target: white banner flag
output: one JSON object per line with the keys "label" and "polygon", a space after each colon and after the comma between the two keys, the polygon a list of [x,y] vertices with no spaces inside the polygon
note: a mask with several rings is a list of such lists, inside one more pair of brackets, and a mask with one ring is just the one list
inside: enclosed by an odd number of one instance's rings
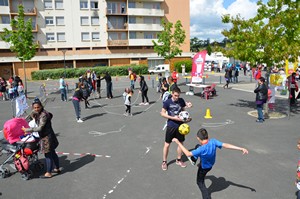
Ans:
{"label": "white banner flag", "polygon": [[16,98],[16,117],[18,117],[22,115],[23,115],[23,114],[29,107],[26,100],[26,96],[24,95],[22,95]]}

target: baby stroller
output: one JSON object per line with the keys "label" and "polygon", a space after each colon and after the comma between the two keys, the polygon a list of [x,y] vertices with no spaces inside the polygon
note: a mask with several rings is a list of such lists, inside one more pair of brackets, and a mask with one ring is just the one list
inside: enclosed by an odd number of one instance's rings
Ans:
{"label": "baby stroller", "polygon": [[10,175],[10,171],[7,167],[3,167],[8,163],[13,162],[15,167],[16,171],[21,173],[21,176],[23,180],[29,180],[33,175],[33,171],[38,171],[43,170],[44,166],[38,159],[38,154],[40,147],[39,140],[34,138],[36,140],[31,142],[27,142],[31,137],[35,137],[33,135],[29,135],[23,142],[19,143],[10,144],[6,142],[2,144],[2,151],[5,153],[9,154],[9,156],[0,166],[0,178],[5,178],[9,176]]}

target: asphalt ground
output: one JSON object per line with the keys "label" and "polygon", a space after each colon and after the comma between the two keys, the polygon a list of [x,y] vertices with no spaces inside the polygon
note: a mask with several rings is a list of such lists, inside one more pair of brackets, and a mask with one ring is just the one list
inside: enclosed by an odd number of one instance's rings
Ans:
{"label": "asphalt ground", "polygon": [[[136,89],[133,96],[132,118],[123,116],[125,109],[123,102],[122,95],[124,88],[129,86],[129,80],[124,77],[113,77],[113,99],[90,99],[91,109],[83,109],[85,104],[81,103],[83,123],[76,123],[74,109],[71,101],[61,102],[59,93],[55,91],[58,86],[58,80],[28,82],[28,90],[32,96],[39,94],[38,87],[45,82],[48,95],[46,109],[54,114],[53,127],[60,143],[57,149],[63,173],[50,179],[41,179],[37,177],[44,172],[35,172],[33,179],[26,181],[22,180],[20,173],[15,173],[11,165],[5,165],[13,174],[8,177],[0,180],[0,198],[10,199],[19,198],[33,199],[38,198],[51,199],[70,198],[81,199],[85,198],[94,199],[152,199],[162,198],[187,199],[202,198],[196,183],[197,166],[192,166],[183,155],[183,159],[187,164],[187,168],[181,168],[175,164],[176,152],[176,144],[171,145],[168,158],[169,166],[167,171],[162,171],[161,167],[162,159],[162,150],[165,133],[162,129],[166,121],[159,115],[163,104],[159,99],[159,95],[152,86],[155,77],[146,78],[149,88],[148,96],[151,102],[149,106],[139,106],[141,97]],[[245,198],[254,199],[285,199],[296,198],[295,194],[296,190],[294,183],[298,157],[296,144],[299,137],[299,107],[293,107],[289,117],[278,119],[269,119],[262,123],[256,123],[254,117],[248,115],[248,111],[255,111],[254,95],[253,90],[256,84],[250,81],[249,76],[240,76],[241,83],[230,85],[231,89],[223,89],[221,84],[217,86],[217,96],[208,100],[202,99],[198,95],[190,96],[184,94],[190,89],[184,85],[186,79],[180,78],[181,97],[193,103],[193,107],[188,110],[193,119],[189,124],[192,130],[186,137],[185,146],[190,149],[197,145],[196,133],[200,127],[206,127],[210,136],[225,142],[244,147],[249,150],[249,155],[242,155],[241,152],[223,149],[218,151],[216,164],[208,174],[206,184],[210,191],[212,198],[226,199],[230,198],[235,199]],[[4,122],[11,118],[11,103],[7,101],[0,101],[0,125],[3,126]],[[288,114],[287,101],[285,97],[277,99],[282,114]],[[223,74],[209,74],[206,83],[220,83],[220,78]],[[209,109],[213,119],[203,119]],[[105,96],[105,82],[102,82],[102,97]],[[1,154],[0,163],[4,162],[7,154]],[[68,80],[70,89],[76,80]],[[40,160],[44,161],[43,154],[39,154]]]}

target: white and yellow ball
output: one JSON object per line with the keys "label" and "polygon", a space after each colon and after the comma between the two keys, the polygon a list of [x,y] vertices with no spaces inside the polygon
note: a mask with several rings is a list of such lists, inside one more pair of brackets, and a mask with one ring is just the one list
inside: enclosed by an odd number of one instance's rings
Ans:
{"label": "white and yellow ball", "polygon": [[179,133],[183,135],[187,135],[190,131],[190,126],[188,124],[184,123],[180,125],[178,131],[179,129]]}

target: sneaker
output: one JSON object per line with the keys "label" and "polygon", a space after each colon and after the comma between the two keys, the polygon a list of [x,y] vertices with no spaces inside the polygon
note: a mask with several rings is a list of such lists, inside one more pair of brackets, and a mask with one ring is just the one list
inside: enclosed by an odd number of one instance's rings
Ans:
{"label": "sneaker", "polygon": [[166,171],[168,168],[167,162],[165,161],[163,161],[162,166],[161,166],[163,171]]}
{"label": "sneaker", "polygon": [[128,116],[132,117],[134,115],[130,114]]}
{"label": "sneaker", "polygon": [[79,118],[77,121],[78,123],[82,123],[84,121]]}
{"label": "sneaker", "polygon": [[125,113],[122,115],[127,116],[128,116],[128,113]]}
{"label": "sneaker", "polygon": [[193,166],[196,165],[197,160],[198,159],[194,158],[194,156],[189,157],[187,156],[188,159]]}
{"label": "sneaker", "polygon": [[139,105],[146,105],[144,103],[140,103]]}
{"label": "sneaker", "polygon": [[176,160],[176,165],[178,165],[183,168],[187,167],[186,166],[186,164],[180,160]]}
{"label": "sneaker", "polygon": [[145,105],[149,105],[149,103],[147,102],[145,103],[143,104]]}

